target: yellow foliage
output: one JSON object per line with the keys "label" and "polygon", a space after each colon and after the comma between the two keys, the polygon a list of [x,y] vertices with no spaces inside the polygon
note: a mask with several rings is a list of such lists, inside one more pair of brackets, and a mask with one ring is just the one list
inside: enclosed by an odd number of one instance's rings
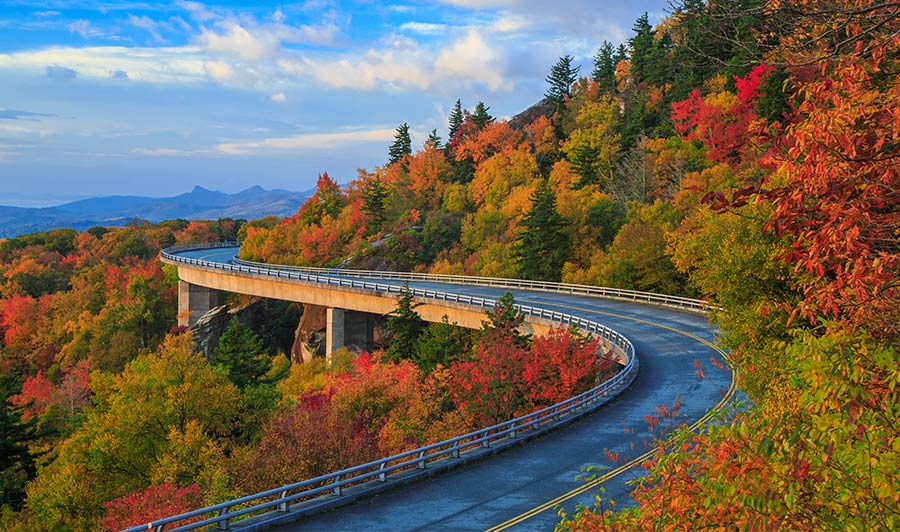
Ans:
{"label": "yellow foliage", "polygon": [[486,205],[499,208],[513,187],[526,184],[537,177],[537,165],[533,154],[520,150],[497,153],[482,163],[477,169],[473,180],[469,185],[469,199],[479,208]]}

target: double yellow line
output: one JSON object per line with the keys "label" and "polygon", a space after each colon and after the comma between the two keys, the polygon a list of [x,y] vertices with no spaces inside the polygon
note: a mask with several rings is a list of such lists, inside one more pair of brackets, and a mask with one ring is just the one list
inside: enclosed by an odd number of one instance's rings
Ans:
{"label": "double yellow line", "polygon": [[[622,465],[572,490],[529,510],[498,525],[487,529],[486,532],[498,532],[510,528],[588,491],[595,489],[605,482],[631,469],[647,460],[654,454],[656,450],[650,450]],[[677,333],[697,341],[709,347],[717,352],[727,361],[727,353],[716,345],[694,334],[652,321],[617,314],[579,307],[556,305],[575,310],[590,312],[646,324]],[[695,431],[710,420],[734,395],[736,390],[736,371],[733,370],[730,386],[719,402],[689,427],[691,431]]]}

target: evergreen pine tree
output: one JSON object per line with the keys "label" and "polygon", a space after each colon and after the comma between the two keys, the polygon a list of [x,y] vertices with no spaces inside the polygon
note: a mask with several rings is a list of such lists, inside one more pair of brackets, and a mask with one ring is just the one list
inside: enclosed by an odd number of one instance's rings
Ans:
{"label": "evergreen pine tree", "polygon": [[616,65],[620,62],[629,58],[627,49],[626,45],[623,43],[617,47],[616,52],[614,58]]}
{"label": "evergreen pine tree", "polygon": [[494,121],[494,117],[489,114],[490,107],[486,106],[483,102],[479,101],[477,104],[471,117],[472,122],[477,130],[481,130],[487,125]]}
{"label": "evergreen pine tree", "polygon": [[438,364],[448,367],[455,360],[463,356],[469,348],[472,340],[472,332],[455,324],[449,324],[448,316],[444,315],[441,322],[429,324],[422,332],[417,342],[415,357],[413,361],[425,374],[431,374]]}
{"label": "evergreen pine tree", "polygon": [[35,427],[35,418],[23,421],[22,408],[14,406],[9,398],[19,390],[18,378],[11,374],[0,375],[0,508],[7,505],[14,510],[21,509],[25,494],[26,483],[36,475],[35,457],[29,451],[29,443],[37,438]]}
{"label": "evergreen pine tree", "polygon": [[377,177],[366,184],[363,190],[363,209],[371,218],[371,223],[368,229],[368,234],[374,234],[381,230],[384,224],[386,217],[386,200],[389,193],[382,183],[380,177]]}
{"label": "evergreen pine tree", "polygon": [[262,376],[268,372],[271,366],[271,359],[263,353],[263,341],[252,331],[234,315],[219,340],[219,344],[211,358],[213,364],[225,367],[228,371],[230,380],[240,388],[259,383]]}
{"label": "evergreen pine tree", "polygon": [[645,80],[645,76],[649,65],[654,46],[654,38],[655,32],[649,23],[648,14],[645,12],[642,16],[637,19],[633,27],[634,35],[629,41],[629,45],[631,50],[630,58],[631,70],[631,76],[638,82]]}
{"label": "evergreen pine tree", "polygon": [[531,197],[532,205],[521,222],[522,228],[513,247],[513,256],[518,265],[520,277],[524,279],[554,281],[560,281],[562,268],[569,255],[570,244],[568,238],[564,232],[565,222],[557,209],[556,196],[546,180],[542,180]]}
{"label": "evergreen pine tree", "polygon": [[615,88],[615,74],[617,63],[615,59],[615,49],[610,41],[604,40],[601,46],[597,51],[593,61],[594,68],[592,72],[592,79],[600,86],[603,91],[610,93],[614,92]]}
{"label": "evergreen pine tree", "polygon": [[420,304],[413,301],[413,296],[408,284],[404,284],[397,302],[397,306],[387,317],[387,329],[391,334],[389,347],[384,351],[383,358],[389,361],[397,361],[403,359],[415,359],[417,342],[425,326],[424,322],[415,310]]}
{"label": "evergreen pine tree", "polygon": [[432,129],[428,137],[425,142],[425,148],[430,147],[433,149],[438,150],[442,149],[442,139],[437,133],[437,129]]}
{"label": "evergreen pine tree", "polygon": [[389,164],[396,163],[412,153],[411,141],[408,124],[405,122],[397,128],[393,143],[392,144],[389,149]]}
{"label": "evergreen pine tree", "polygon": [[545,96],[559,108],[563,106],[567,97],[571,94],[571,86],[577,80],[577,76],[580,66],[573,66],[574,57],[568,55],[559,58],[557,62],[551,69],[550,74],[545,78],[550,86]]}
{"label": "evergreen pine tree", "polygon": [[519,346],[526,346],[531,338],[530,334],[522,334],[518,329],[524,323],[525,315],[517,309],[514,297],[508,290],[498,300],[495,306],[487,312],[488,321],[482,323],[482,335],[498,335],[510,339]]}
{"label": "evergreen pine tree", "polygon": [[654,39],[654,43],[647,58],[647,63],[644,75],[644,81],[655,86],[661,86],[671,81],[673,72],[671,52],[673,48],[671,36],[667,33],[663,33],[659,38]]}
{"label": "evergreen pine tree", "polygon": [[464,116],[459,98],[454,105],[449,117],[448,145],[453,141],[454,137],[464,121]]}

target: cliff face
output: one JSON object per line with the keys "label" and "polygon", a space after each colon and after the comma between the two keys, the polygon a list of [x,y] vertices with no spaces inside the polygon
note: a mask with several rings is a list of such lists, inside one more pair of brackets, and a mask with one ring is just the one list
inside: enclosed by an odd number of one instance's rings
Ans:
{"label": "cliff face", "polygon": [[509,126],[515,129],[521,129],[528,125],[541,116],[549,118],[553,116],[556,110],[555,105],[549,100],[545,98],[518,114],[512,117],[509,121]]}
{"label": "cliff face", "polygon": [[[299,304],[279,300],[260,298],[247,305],[230,310],[224,305],[213,308],[203,315],[191,329],[195,351],[199,351],[208,359],[218,346],[219,339],[233,316],[237,316],[240,321],[260,336],[268,353],[273,354],[282,353],[292,353],[295,340],[295,328],[301,316],[302,310]],[[324,320],[322,327],[324,331]]]}
{"label": "cliff face", "polygon": [[310,362],[316,357],[324,357],[326,344],[326,307],[312,304],[303,304],[303,312],[294,334],[294,341],[291,347],[290,356],[292,364]]}

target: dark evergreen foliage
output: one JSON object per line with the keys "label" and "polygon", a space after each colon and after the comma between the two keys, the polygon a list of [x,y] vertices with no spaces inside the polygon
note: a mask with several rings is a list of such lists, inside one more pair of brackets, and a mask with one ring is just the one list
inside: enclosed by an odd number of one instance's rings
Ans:
{"label": "dark evergreen foliage", "polygon": [[448,144],[452,142],[459,129],[463,125],[464,117],[460,101],[458,98],[449,116]]}
{"label": "dark evergreen foliage", "polygon": [[571,87],[577,79],[580,66],[573,65],[574,58],[569,54],[559,58],[559,59],[545,79],[549,85],[548,91],[544,95],[559,108],[563,107],[567,98],[571,95]]}
{"label": "dark evergreen foliage", "polygon": [[413,362],[426,374],[430,374],[439,365],[447,367],[454,361],[463,356],[471,346],[473,335],[472,331],[449,323],[448,317],[444,316],[441,322],[428,324],[418,339],[415,356]]}
{"label": "dark evergreen foliage", "polygon": [[389,149],[389,164],[392,164],[402,160],[406,156],[411,155],[412,151],[411,139],[410,137],[408,124],[405,122],[397,128],[393,143],[392,144]]}
{"label": "dark evergreen foliage", "polygon": [[524,279],[554,281],[561,281],[562,268],[570,253],[570,242],[564,231],[565,221],[557,209],[556,196],[546,180],[542,180],[531,197],[532,205],[521,221],[522,229],[513,247],[513,254],[518,266],[520,277]]}
{"label": "dark evergreen foliage", "polygon": [[483,102],[479,101],[476,106],[471,116],[471,120],[477,131],[480,130],[495,120],[493,116],[489,114],[490,107],[486,106]]}
{"label": "dark evergreen foliage", "polygon": [[615,49],[610,41],[604,40],[602,44],[595,54],[593,61],[594,68],[592,72],[592,80],[599,85],[604,92],[609,93],[614,93],[616,84],[615,76],[616,68],[618,62],[615,55]]}
{"label": "dark evergreen foliage", "polygon": [[0,376],[0,508],[7,505],[14,510],[20,510],[24,499],[26,483],[34,477],[36,472],[35,459],[29,449],[29,444],[37,438],[34,420],[23,420],[22,408],[13,406],[10,399],[19,389],[19,379],[8,373]]}
{"label": "dark evergreen foliage", "polygon": [[382,355],[384,359],[390,361],[397,361],[403,359],[415,359],[418,339],[425,327],[425,323],[414,309],[421,304],[413,301],[413,296],[408,284],[404,284],[397,302],[397,306],[387,317],[387,328],[391,335],[389,345]]}
{"label": "dark evergreen foliage", "polygon": [[379,177],[378,177],[367,183],[363,191],[364,197],[363,209],[370,216],[371,220],[370,225],[367,229],[368,234],[376,234],[382,229],[386,218],[386,201],[389,194],[387,190],[383,185]]}
{"label": "dark evergreen foliage", "polygon": [[437,133],[437,129],[432,129],[428,137],[425,142],[425,147],[430,147],[433,149],[438,150],[442,149],[442,139]]}
{"label": "dark evergreen foliage", "polygon": [[527,346],[531,338],[531,334],[523,334],[518,330],[524,323],[525,315],[516,308],[516,304],[514,296],[509,292],[505,292],[498,300],[496,305],[487,313],[488,321],[482,322],[482,335],[497,335],[503,338],[510,338],[517,344],[521,346]]}
{"label": "dark evergreen foliage", "polygon": [[235,316],[231,320],[228,326],[219,339],[219,345],[211,358],[211,363],[225,367],[228,371],[230,380],[237,386],[241,388],[260,383],[261,379],[269,370],[271,366],[271,359],[263,353],[263,342],[252,330],[245,325]]}

